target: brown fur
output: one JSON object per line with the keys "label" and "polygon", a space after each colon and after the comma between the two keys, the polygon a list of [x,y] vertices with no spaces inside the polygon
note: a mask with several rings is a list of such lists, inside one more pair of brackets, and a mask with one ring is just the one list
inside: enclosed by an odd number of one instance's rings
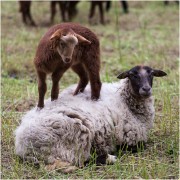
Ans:
{"label": "brown fur", "polygon": [[[79,83],[74,93],[74,95],[78,94],[79,92],[83,92],[89,80],[91,85],[91,99],[97,100],[100,95],[101,84],[99,72],[100,70],[100,50],[99,41],[96,35],[91,31],[89,29],[74,23],[63,23],[54,26],[50,28],[46,34],[41,39],[37,49],[36,54],[34,61],[35,66],[37,71],[38,79],[38,84],[39,96],[38,107],[44,107],[44,97],[47,88],[46,83],[46,76],[48,73],[52,73],[52,81],[51,100],[54,100],[58,98],[59,87],[58,86],[59,81],[66,70],[71,67],[73,71],[77,73],[80,79]],[[87,39],[86,40],[78,39],[79,43],[75,46],[71,62],[69,63],[64,63],[61,57],[58,53],[55,47],[58,42],[58,38],[56,38],[56,34],[61,33],[65,35],[69,33],[75,33]],[[91,41],[91,44],[87,42]]]}

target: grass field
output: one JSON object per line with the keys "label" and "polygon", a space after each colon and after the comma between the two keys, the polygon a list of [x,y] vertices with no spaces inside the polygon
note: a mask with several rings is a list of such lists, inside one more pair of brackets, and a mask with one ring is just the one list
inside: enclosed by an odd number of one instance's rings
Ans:
{"label": "grass field", "polygon": [[[137,2],[129,2],[130,10],[130,14],[123,14],[119,2],[113,2],[113,5],[106,17],[110,22],[105,26],[100,25],[90,26],[88,20],[89,2],[82,2],[78,4],[79,13],[73,22],[78,22],[90,28],[98,35],[101,45],[101,78],[103,82],[108,82],[117,81],[116,77],[120,71],[126,70],[136,65],[141,64],[149,65],[155,68],[164,70],[168,76],[154,80],[154,92],[156,113],[154,127],[150,133],[146,151],[133,154],[131,152],[119,157],[117,162],[113,165],[99,166],[92,164],[71,174],[64,174],[56,171],[48,172],[44,169],[44,165],[42,162],[39,169],[27,164],[23,164],[14,153],[14,137],[13,132],[20,123],[22,115],[36,105],[38,96],[36,74],[32,63],[37,45],[41,37],[47,30],[50,17],[49,2],[32,2],[33,8],[32,12],[33,16],[39,26],[37,28],[25,27],[22,22],[17,2],[1,2],[1,80],[1,120],[2,124],[1,133],[1,159],[2,179],[45,179],[49,178],[54,179],[70,178],[93,179],[97,178],[100,179],[110,178],[115,179],[138,179],[142,178],[175,179],[179,179],[179,163],[178,159],[179,153],[179,70],[179,46],[178,42],[179,36],[179,8],[175,3],[171,2],[168,6],[164,6],[163,2]],[[61,81],[60,91],[70,85],[78,82],[77,76],[70,70],[64,74]],[[50,97],[51,81],[49,76],[47,83],[48,83],[48,90],[46,94],[46,98]],[[56,18],[56,23],[60,22],[58,14]],[[96,17],[98,20],[98,13]]]}

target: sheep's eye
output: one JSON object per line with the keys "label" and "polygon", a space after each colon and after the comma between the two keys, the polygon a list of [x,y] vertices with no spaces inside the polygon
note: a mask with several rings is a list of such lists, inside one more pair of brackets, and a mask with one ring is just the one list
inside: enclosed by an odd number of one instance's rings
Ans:
{"label": "sheep's eye", "polygon": [[138,79],[138,73],[136,72],[131,72],[130,75],[131,77],[136,79],[137,77]]}
{"label": "sheep's eye", "polygon": [[138,78],[138,76],[134,74],[133,73],[133,78]]}
{"label": "sheep's eye", "polygon": [[149,74],[152,74],[152,71],[151,70],[147,70],[148,75]]}

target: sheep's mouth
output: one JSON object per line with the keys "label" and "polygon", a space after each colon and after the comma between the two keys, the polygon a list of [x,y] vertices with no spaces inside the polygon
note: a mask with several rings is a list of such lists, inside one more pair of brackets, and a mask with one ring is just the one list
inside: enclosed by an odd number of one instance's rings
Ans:
{"label": "sheep's mouth", "polygon": [[143,98],[148,98],[153,94],[151,93],[143,93],[145,94],[141,94],[139,95]]}

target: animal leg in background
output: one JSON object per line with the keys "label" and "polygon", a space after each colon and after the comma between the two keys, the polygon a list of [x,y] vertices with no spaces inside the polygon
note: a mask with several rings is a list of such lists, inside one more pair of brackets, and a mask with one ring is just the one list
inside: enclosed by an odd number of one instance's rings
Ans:
{"label": "animal leg in background", "polygon": [[51,23],[53,23],[55,14],[56,14],[56,1],[52,1],[50,5],[51,7]]}
{"label": "animal leg in background", "polygon": [[36,25],[33,19],[32,18],[30,10],[31,6],[31,1],[19,1],[20,7],[20,11],[22,14],[23,23],[27,25],[28,23],[28,19],[30,24],[30,25],[35,26],[36,26]]}
{"label": "animal leg in background", "polygon": [[98,2],[99,9],[100,15],[100,20],[101,24],[105,24],[104,17],[104,11],[103,6],[103,2]]}
{"label": "animal leg in background", "polygon": [[82,64],[79,64],[72,66],[73,71],[77,73],[80,79],[80,80],[76,89],[74,93],[74,95],[76,95],[80,92],[83,92],[89,80],[88,75],[85,69]]}
{"label": "animal leg in background", "polygon": [[91,23],[91,20],[95,12],[95,5],[96,7],[95,2],[93,2],[95,3],[91,2],[90,10],[89,19],[89,23]]}
{"label": "animal leg in background", "polygon": [[44,97],[47,89],[46,80],[46,73],[39,71],[37,71],[38,79],[38,87],[39,95],[38,106],[39,108],[43,108],[44,106]]}
{"label": "animal leg in background", "polygon": [[58,1],[59,7],[59,8],[61,12],[62,21],[65,22],[66,20],[66,7],[67,9],[66,4],[67,2]]}
{"label": "animal leg in background", "polygon": [[121,2],[124,13],[128,13],[129,12],[128,9],[128,3],[124,0],[121,1]]}

